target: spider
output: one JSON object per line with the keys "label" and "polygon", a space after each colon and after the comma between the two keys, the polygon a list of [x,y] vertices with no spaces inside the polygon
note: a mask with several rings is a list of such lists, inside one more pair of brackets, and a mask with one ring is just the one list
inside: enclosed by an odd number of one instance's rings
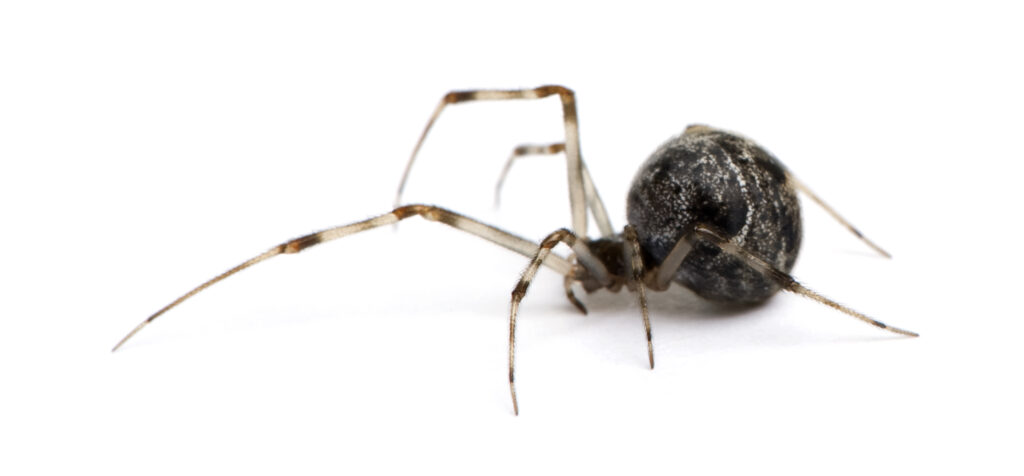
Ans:
{"label": "spider", "polygon": [[[574,293],[573,285],[578,283],[588,294],[603,288],[615,292],[625,288],[636,294],[641,312],[650,368],[654,368],[653,342],[646,295],[648,290],[664,291],[674,282],[712,302],[761,303],[782,289],[799,294],[885,330],[906,336],[917,337],[916,333],[887,325],[805,287],[789,275],[798,253],[802,234],[797,191],[805,194],[872,249],[886,257],[890,255],[871,241],[794,177],[774,156],[744,136],[702,125],[692,125],[659,147],[638,170],[627,197],[627,225],[616,234],[580,152],[575,92],[561,85],[547,85],[529,89],[451,91],[444,96],[434,111],[415,146],[403,174],[392,211],[372,218],[316,232],[279,244],[196,287],[148,317],[117,343],[113,351],[158,317],[211,285],[276,255],[296,253],[317,245],[417,216],[478,236],[531,259],[511,295],[508,350],[508,380],[514,415],[519,412],[515,381],[515,339],[518,308],[541,264],[564,276],[564,291],[569,301],[584,314],[587,309]],[[538,99],[556,95],[561,101],[565,134],[564,142],[516,147],[498,181],[498,190],[513,160],[527,155],[564,153],[567,163],[572,229],[558,229],[537,243],[447,209],[425,204],[401,205],[401,195],[416,158],[430,130],[447,106],[472,101]],[[602,235],[594,239],[586,236],[589,211]],[[568,259],[550,252],[559,243],[572,249]]]}

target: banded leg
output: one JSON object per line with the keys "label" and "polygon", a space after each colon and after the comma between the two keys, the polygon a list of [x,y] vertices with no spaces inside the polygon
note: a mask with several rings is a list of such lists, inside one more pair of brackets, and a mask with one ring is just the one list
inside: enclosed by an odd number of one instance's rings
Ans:
{"label": "banded leg", "polygon": [[[430,221],[437,221],[487,240],[528,257],[535,257],[539,249],[533,242],[454,212],[442,208],[426,205],[409,205],[397,208],[389,213],[355,223],[331,228],[297,238],[276,246],[209,280],[188,292],[150,316],[125,336],[111,351],[115,351],[148,324],[166,312],[207,288],[251,266],[281,254],[294,254],[316,245],[382,226],[392,224],[412,216],[421,216]],[[561,274],[569,274],[572,270],[572,264],[557,255],[549,256],[545,254],[543,263]]]}
{"label": "banded leg", "polygon": [[641,309],[648,349],[650,369],[654,369],[654,364],[652,334],[647,303],[645,285],[643,280],[644,270],[641,254],[641,250],[636,231],[632,225],[627,225],[624,230],[624,238],[626,242],[627,255],[627,259],[630,269],[630,283],[637,293],[639,304]]}
{"label": "banded leg", "polygon": [[464,102],[490,100],[536,99],[557,95],[562,103],[569,188],[569,194],[572,217],[573,230],[581,236],[585,236],[587,231],[587,220],[581,161],[577,114],[574,93],[564,86],[547,85],[530,89],[504,90],[484,90],[452,91],[444,96],[431,116],[415,147],[404,171],[396,196],[395,203],[396,208],[401,202],[401,196],[416,157],[432,127],[446,106]]}
{"label": "banded leg", "polygon": [[564,288],[567,298],[579,311],[585,315],[589,314],[585,306],[576,296],[572,286],[575,280],[571,274],[566,274],[564,277]]}
{"label": "banded leg", "polygon": [[[505,180],[514,162],[521,157],[532,155],[553,155],[563,152],[565,148],[565,143],[554,143],[545,145],[527,144],[521,145],[515,148],[507,160],[499,176],[495,189],[494,203],[496,208],[500,205],[500,195]],[[601,236],[608,237],[614,235],[604,204],[595,187],[585,162],[581,160],[584,190],[588,207],[598,227]]]}
{"label": "banded leg", "polygon": [[894,333],[917,338],[918,334],[910,331],[890,326],[836,302],[803,286],[787,273],[782,271],[714,231],[710,228],[699,224],[693,232],[693,236],[704,239],[718,247],[723,251],[739,258],[747,264],[773,280],[786,290],[809,298],[872,325]]}
{"label": "banded leg", "polygon": [[848,230],[867,245],[883,256],[890,259],[893,256],[869,239],[849,222],[846,220],[836,211],[815,194],[804,184],[795,178],[795,176],[787,171],[787,177],[797,190],[804,194],[821,207]]}
{"label": "banded leg", "polygon": [[577,238],[571,231],[563,228],[549,234],[541,243],[530,263],[524,271],[520,280],[512,292],[510,310],[509,347],[509,383],[514,412],[518,416],[518,408],[514,377],[515,373],[515,333],[519,305],[522,300],[540,265],[545,259],[549,259],[550,252],[558,243],[564,243],[571,248],[587,271],[608,283],[610,279],[604,265],[594,259],[585,243]]}

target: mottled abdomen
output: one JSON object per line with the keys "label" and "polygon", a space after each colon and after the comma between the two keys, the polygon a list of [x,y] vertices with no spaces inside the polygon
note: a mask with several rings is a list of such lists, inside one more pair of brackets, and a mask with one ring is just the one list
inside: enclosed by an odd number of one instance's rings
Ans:
{"label": "mottled abdomen", "polygon": [[[749,139],[705,126],[689,126],[683,134],[666,142],[643,164],[633,181],[627,200],[628,221],[636,228],[647,266],[660,265],[678,240],[699,224],[711,226],[754,254],[788,273],[795,263],[801,240],[800,209],[793,186],[788,182],[784,167],[769,153]],[[673,279],[704,298],[712,300],[753,303],[763,301],[778,291],[779,286],[736,258],[721,251],[709,242],[697,241]]]}

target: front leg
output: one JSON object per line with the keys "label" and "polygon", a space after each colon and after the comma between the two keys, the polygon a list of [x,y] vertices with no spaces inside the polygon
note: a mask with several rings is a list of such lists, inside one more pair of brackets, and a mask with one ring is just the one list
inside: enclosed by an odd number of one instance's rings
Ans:
{"label": "front leg", "polygon": [[[144,320],[119,341],[111,351],[116,351],[129,339],[150,323],[168,311],[202,291],[235,274],[259,263],[282,254],[295,254],[312,247],[357,233],[392,224],[414,216],[420,216],[429,221],[438,222],[479,237],[526,256],[535,256],[538,252],[537,246],[532,242],[494,227],[449,210],[429,205],[408,205],[394,209],[388,213],[365,220],[324,230],[296,238],[273,247],[266,251],[205,282],[173,301]],[[554,269],[561,274],[569,274],[574,266],[560,257],[545,254],[542,260],[544,264]]]}
{"label": "front leg", "polygon": [[[518,416],[518,409],[517,396],[515,388],[515,337],[519,304],[523,300],[530,285],[540,266],[550,254],[552,248],[560,243],[564,243],[571,248],[580,264],[589,275],[603,285],[610,283],[611,279],[605,266],[593,256],[588,246],[569,230],[563,228],[551,233],[541,242],[535,254],[511,294],[509,340],[508,354],[509,358],[508,374],[510,390],[514,413]],[[585,312],[581,304],[572,296],[569,298]]]}

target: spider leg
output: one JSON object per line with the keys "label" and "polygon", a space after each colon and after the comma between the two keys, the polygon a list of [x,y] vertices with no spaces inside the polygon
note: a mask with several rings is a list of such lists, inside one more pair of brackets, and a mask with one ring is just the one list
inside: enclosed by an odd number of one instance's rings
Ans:
{"label": "spider leg", "polygon": [[821,207],[848,230],[867,245],[883,256],[891,259],[891,254],[886,251],[869,239],[831,207],[815,194],[804,184],[795,178],[795,176],[787,171],[786,174],[788,180],[795,188]]}
{"label": "spider leg", "polygon": [[525,156],[540,155],[554,155],[564,151],[564,143],[553,143],[545,145],[535,144],[522,144],[514,148],[512,152],[506,161],[496,183],[494,198],[494,205],[497,209],[500,205],[500,200],[501,192],[505,179],[510,171],[513,164],[516,160]]}
{"label": "spider leg", "polygon": [[558,243],[564,243],[572,249],[583,268],[602,284],[609,284],[611,279],[604,265],[594,258],[586,244],[570,231],[563,228],[550,233],[540,244],[513,291],[511,295],[509,339],[509,383],[514,413],[518,416],[518,407],[514,376],[515,372],[515,333],[519,305],[522,300],[540,265],[546,259],[550,259],[550,252]]}
{"label": "spider leg", "polygon": [[[296,238],[276,246],[201,284],[164,307],[146,319],[119,341],[112,351],[116,351],[130,338],[151,322],[166,312],[207,288],[251,266],[281,254],[294,254],[314,246],[360,232],[391,224],[413,216],[421,216],[428,221],[436,221],[487,240],[528,257],[534,257],[538,252],[538,246],[530,241],[460,214],[438,207],[427,205],[408,205],[399,207],[388,213],[365,220],[324,230]],[[556,255],[549,256],[545,253],[543,263],[561,274],[569,274],[574,266],[568,261]]]}
{"label": "spider leg", "polygon": [[[554,143],[546,145],[524,144],[516,147],[507,160],[499,176],[495,189],[494,203],[496,208],[500,205],[500,195],[505,180],[514,162],[521,157],[532,155],[553,155],[563,152],[565,148],[565,143]],[[608,237],[614,234],[612,230],[606,209],[595,187],[585,162],[581,160],[584,190],[588,207],[599,229],[601,236]]]}
{"label": "spider leg", "polygon": [[684,234],[676,243],[654,273],[654,280],[651,284],[654,289],[661,291],[668,289],[678,269],[681,265],[686,256],[691,251],[692,246],[687,236]]}
{"label": "spider leg", "polygon": [[648,349],[650,369],[654,369],[654,364],[652,334],[646,296],[646,287],[643,280],[644,271],[644,267],[641,256],[641,250],[636,231],[632,225],[627,225],[624,230],[624,238],[626,242],[626,257],[630,267],[629,280],[631,287],[636,290],[639,304],[641,309]]}
{"label": "spider leg", "polygon": [[529,89],[501,90],[473,90],[449,92],[443,97],[431,116],[415,147],[404,171],[396,196],[395,203],[396,208],[401,202],[401,196],[416,157],[432,127],[446,106],[464,102],[490,100],[536,99],[557,95],[562,103],[565,137],[570,203],[572,215],[573,231],[585,237],[587,229],[586,200],[584,190],[576,105],[573,91],[563,86],[547,85]]}
{"label": "spider leg", "polygon": [[566,274],[564,278],[564,289],[568,300],[580,311],[585,315],[589,314],[585,306],[576,296],[574,290],[572,289],[572,285],[575,280],[574,276],[571,274]]}
{"label": "spider leg", "polygon": [[872,325],[894,333],[917,338],[918,334],[910,331],[890,326],[834,301],[802,285],[787,273],[779,269],[738,245],[707,226],[699,225],[692,232],[692,237],[703,239],[713,244],[725,252],[737,257],[779,284],[783,289],[809,298]]}

